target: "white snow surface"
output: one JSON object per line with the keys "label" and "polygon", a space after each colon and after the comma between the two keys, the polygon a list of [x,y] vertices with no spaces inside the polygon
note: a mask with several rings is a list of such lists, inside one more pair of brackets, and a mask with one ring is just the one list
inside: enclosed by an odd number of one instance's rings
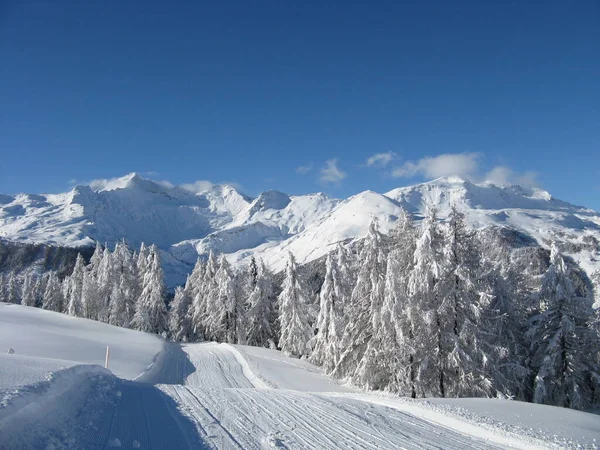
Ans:
{"label": "white snow surface", "polygon": [[[104,366],[107,346],[110,346],[109,368],[117,376],[128,379],[133,379],[143,374],[162,350],[164,341],[155,335],[138,332],[90,320],[72,317],[62,314],[35,308],[12,304],[0,303],[0,350],[3,354],[0,360],[0,389],[46,380],[48,374],[62,367],[68,367],[80,364],[95,364]],[[9,348],[14,350],[15,354],[6,354]]]}
{"label": "white snow surface", "polygon": [[[542,448],[596,448],[600,433],[600,416],[557,408],[496,400],[467,399],[455,402],[450,400],[413,401],[386,394],[365,393],[329,380],[318,368],[305,361],[289,358],[274,350],[212,343],[186,345],[166,344],[151,368],[135,381],[122,380],[97,365],[76,365],[60,370],[47,366],[52,372],[46,379],[18,388],[0,404],[0,447],[18,449],[59,448],[109,449],[114,448],[169,449],[255,449],[278,448],[360,449],[437,448],[453,449]],[[1,305],[0,317],[12,314],[12,319],[1,324],[24,322],[21,333],[36,332],[28,321],[40,310],[30,312],[29,308]],[[75,334],[67,334],[62,343],[74,353],[67,356],[67,362],[81,358],[80,349],[66,341],[78,339]],[[18,359],[38,358],[16,354],[0,357],[0,365],[4,370]],[[43,318],[39,321],[49,337],[49,324],[56,326],[56,320]],[[43,342],[36,351],[33,341],[28,350],[39,355],[47,348]],[[132,332],[122,340],[131,342],[144,333]],[[77,319],[82,328],[92,325],[90,321]]]}
{"label": "white snow surface", "polygon": [[275,272],[284,268],[287,250],[294,252],[300,264],[322,257],[336,242],[364,237],[372,215],[378,217],[384,231],[392,226],[401,205],[420,219],[428,204],[434,204],[440,211],[440,218],[444,218],[452,204],[456,204],[464,210],[470,223],[476,227],[493,225],[516,228],[548,247],[552,240],[576,244],[580,249],[571,255],[589,274],[600,268],[600,213],[564,202],[539,189],[473,183],[456,177],[443,178],[414,186],[395,189],[384,194],[366,191],[344,200],[332,199],[321,193],[298,196],[291,196],[275,191],[264,192],[254,199],[241,194],[234,186],[220,185],[198,192],[145,179],[134,173],[98,186],[77,186],[70,192],[62,194],[25,194],[0,196],[0,237],[11,240],[74,246],[90,245],[97,241],[111,245],[123,238],[136,247],[142,242],[157,244],[161,248],[169,285],[181,284],[199,255],[205,255],[211,250],[228,255],[230,262],[245,262],[250,256],[263,257]]}

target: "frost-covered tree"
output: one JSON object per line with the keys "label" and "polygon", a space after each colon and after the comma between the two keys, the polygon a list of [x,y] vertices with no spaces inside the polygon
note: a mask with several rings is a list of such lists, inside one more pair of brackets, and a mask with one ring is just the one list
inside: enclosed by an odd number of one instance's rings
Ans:
{"label": "frost-covered tree", "polygon": [[413,263],[413,268],[408,279],[408,290],[414,310],[411,314],[414,340],[413,353],[413,365],[416,376],[413,387],[418,396],[445,396],[444,372],[439,369],[440,356],[443,352],[441,330],[441,319],[438,308],[439,298],[437,285],[443,273],[443,260],[442,253],[443,237],[439,228],[435,209],[430,207],[421,224],[419,235],[416,242]]}
{"label": "frost-covered tree", "polygon": [[357,275],[356,283],[352,291],[347,323],[344,330],[341,346],[343,351],[333,372],[335,376],[340,377],[350,376],[353,381],[359,384],[370,384],[366,378],[370,375],[375,355],[374,353],[367,354],[368,345],[373,335],[374,325],[379,326],[381,318],[381,309],[383,301],[383,294],[385,267],[383,248],[383,237],[378,228],[377,222],[374,217],[370,224],[364,247],[360,254],[360,268]]}
{"label": "frost-covered tree", "polygon": [[15,272],[10,272],[8,279],[7,288],[7,299],[9,303],[13,303],[17,304],[20,303],[21,296],[17,278]]}
{"label": "frost-covered tree", "polygon": [[5,278],[3,273],[0,273],[0,302],[8,302],[8,295]]}
{"label": "frost-covered tree", "polygon": [[118,279],[115,269],[116,267],[112,253],[107,246],[102,252],[97,263],[96,277],[98,289],[98,302],[95,306],[94,310],[92,314],[97,320],[104,322],[108,322],[110,317],[110,309],[111,297],[114,285]]}
{"label": "frost-covered tree", "polygon": [[185,288],[177,287],[175,291],[175,295],[173,301],[171,302],[169,314],[169,333],[171,338],[177,341],[188,342],[193,339],[192,327],[190,309],[192,304],[192,300],[190,296],[190,290]]}
{"label": "frost-covered tree", "polygon": [[136,303],[137,297],[141,291],[140,286],[140,282],[137,269],[137,264],[125,242],[120,242],[116,246],[111,258],[111,272],[115,278],[113,280],[109,306],[110,316],[109,323],[119,326],[127,327],[131,322],[135,313]]}
{"label": "frost-covered tree", "polygon": [[103,254],[104,252],[102,247],[99,242],[96,242],[94,252],[90,259],[90,263],[88,268],[90,273],[97,278],[99,269],[104,255]]}
{"label": "frost-covered tree", "polygon": [[312,336],[312,331],[310,327],[308,319],[307,296],[304,288],[299,277],[295,257],[290,253],[286,268],[286,272],[282,291],[278,298],[279,306],[279,319],[281,330],[281,334],[279,342],[282,351],[286,354],[300,357],[308,354],[309,350],[308,343]]}
{"label": "frost-covered tree", "polygon": [[44,296],[45,291],[49,275],[48,273],[42,274],[44,275],[37,276],[34,289],[35,295],[35,307],[42,307]]}
{"label": "frost-covered tree", "polygon": [[385,278],[384,297],[381,318],[381,326],[374,330],[374,339],[372,343],[380,345],[380,354],[379,381],[382,388],[416,397],[415,337],[414,332],[415,317],[419,307],[412,302],[408,290],[408,281],[412,270],[416,241],[416,231],[411,217],[405,210],[401,210],[397,223],[390,233],[390,250],[388,254]]}
{"label": "frost-covered tree", "polygon": [[232,338],[231,333],[234,332],[235,326],[232,313],[233,305],[236,301],[235,297],[234,278],[229,264],[224,255],[219,257],[218,269],[214,277],[214,281],[207,300],[206,311],[207,316],[206,327],[210,339],[222,342],[232,342]]}
{"label": "frost-covered tree", "polygon": [[24,283],[23,283],[21,304],[25,306],[35,307],[37,304],[36,279],[32,274],[27,274],[24,278]]}
{"label": "frost-covered tree", "polygon": [[340,244],[336,255],[331,251],[327,256],[325,277],[320,294],[320,307],[316,325],[317,333],[311,342],[313,349],[310,358],[311,362],[322,366],[327,373],[331,372],[338,363],[342,351],[341,343],[344,327],[344,304],[347,300],[346,280],[341,277],[343,272],[338,265],[340,254],[345,253]]}
{"label": "frost-covered tree", "polygon": [[68,277],[65,283],[66,287],[66,302],[67,300],[66,313],[69,315],[77,317],[84,317],[85,308],[83,304],[83,288],[85,272],[86,272],[85,263],[81,254],[78,254],[73,271],[70,277]]}
{"label": "frost-covered tree", "polygon": [[43,300],[42,308],[52,311],[59,312],[63,312],[64,308],[64,298],[60,280],[59,279],[54,272],[50,272],[46,284],[46,288],[44,293]]}
{"label": "frost-covered tree", "polygon": [[543,278],[542,285],[537,297],[540,303],[540,313],[532,317],[529,335],[531,337],[532,365],[535,375],[533,390],[533,402],[580,409],[589,406],[593,398],[594,393],[600,386],[600,377],[594,356],[600,344],[597,334],[590,328],[593,313],[591,297],[579,295],[575,287],[573,270],[561,255],[556,245],[553,245],[550,258],[550,266]]}
{"label": "frost-covered tree", "polygon": [[205,265],[199,266],[199,272],[197,276],[199,286],[194,290],[193,305],[193,315],[192,317],[193,331],[196,337],[200,339],[208,339],[208,328],[210,319],[208,313],[209,306],[211,302],[212,295],[216,293],[216,274],[219,267],[216,256],[211,250]]}
{"label": "frost-covered tree", "polygon": [[430,359],[430,366],[438,372],[440,396],[489,396],[494,394],[493,383],[489,365],[495,365],[498,353],[496,331],[490,321],[490,309],[493,296],[486,288],[480,274],[480,249],[474,232],[467,227],[464,215],[456,206],[452,206],[444,231],[445,236],[442,256],[443,266],[434,301],[431,305],[433,314],[436,318],[437,352]]}
{"label": "frost-covered tree", "polygon": [[142,292],[139,299],[136,303],[136,310],[131,324],[136,330],[161,334],[167,330],[167,312],[165,302],[165,297],[164,276],[157,247],[152,244],[147,253],[148,260],[142,286]]}
{"label": "frost-covered tree", "polygon": [[261,347],[270,346],[274,339],[274,332],[272,324],[274,317],[273,302],[274,304],[273,283],[273,276],[261,260],[256,266],[256,274],[252,264],[250,266],[250,274],[255,280],[253,288],[248,297],[247,303],[248,307],[247,318],[248,329],[247,336],[247,344]]}

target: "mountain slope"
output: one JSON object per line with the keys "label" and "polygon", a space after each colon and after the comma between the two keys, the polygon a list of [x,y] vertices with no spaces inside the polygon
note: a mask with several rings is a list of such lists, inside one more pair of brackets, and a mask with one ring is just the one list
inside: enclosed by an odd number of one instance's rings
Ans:
{"label": "mountain slope", "polygon": [[513,228],[535,240],[542,246],[549,246],[552,239],[561,242],[565,252],[570,255],[590,274],[600,268],[600,216],[597,212],[556,199],[545,191],[514,186],[498,186],[490,184],[477,184],[455,177],[443,178],[414,186],[395,189],[384,194],[366,191],[345,200],[332,199],[321,193],[293,197],[277,191],[264,192],[254,199],[245,196],[232,186],[222,185],[198,192],[145,179],[136,174],[130,174],[95,190],[88,186],[78,186],[68,193],[52,195],[21,194],[0,196],[0,237],[8,240],[45,243],[72,247],[92,245],[97,241],[111,245],[123,238],[136,247],[142,242],[155,243],[161,248],[169,285],[180,284],[198,256],[213,251],[227,254],[232,262],[244,262],[251,256],[262,257],[276,271],[282,269],[288,250],[294,252],[300,264],[322,257],[335,243],[363,237],[372,216],[378,217],[382,228],[386,230],[392,225],[401,206],[421,218],[428,204],[436,205],[443,220],[453,203],[464,210],[470,223],[477,228],[495,226]]}

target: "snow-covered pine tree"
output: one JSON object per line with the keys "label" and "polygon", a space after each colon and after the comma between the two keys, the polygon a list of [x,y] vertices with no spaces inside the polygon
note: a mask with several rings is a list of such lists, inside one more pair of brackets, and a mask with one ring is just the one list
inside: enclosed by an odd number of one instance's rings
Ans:
{"label": "snow-covered pine tree", "polygon": [[7,299],[9,303],[19,304],[21,299],[20,291],[17,277],[14,271],[11,271],[8,278],[7,289]]}
{"label": "snow-covered pine tree", "polygon": [[90,263],[88,268],[90,273],[97,278],[99,269],[103,258],[103,251],[102,247],[97,240],[95,247],[94,252],[90,259]]}
{"label": "snow-covered pine tree", "polygon": [[179,287],[178,286],[175,291],[175,295],[173,300],[170,305],[169,316],[169,335],[173,340],[183,342],[189,342],[193,337],[190,310],[192,302],[190,295],[190,290]]}
{"label": "snow-covered pine tree", "polygon": [[161,334],[167,330],[167,312],[165,302],[165,297],[164,276],[157,247],[152,244],[147,253],[148,260],[143,281],[143,286],[141,295],[139,299],[136,303],[136,310],[131,325],[137,330],[154,333]]}
{"label": "snow-covered pine tree", "polygon": [[112,288],[109,307],[110,313],[110,317],[109,322],[114,325],[125,327],[129,326],[135,313],[136,303],[138,294],[141,290],[139,286],[139,279],[137,269],[137,265],[132,256],[131,252],[124,241],[117,244],[112,255],[112,259],[113,273],[115,277]]}
{"label": "snow-covered pine tree", "polygon": [[341,343],[344,327],[344,304],[347,300],[346,280],[343,279],[343,272],[338,265],[341,259],[344,264],[344,249],[339,245],[336,254],[330,252],[327,256],[325,278],[320,293],[320,307],[316,325],[317,333],[311,343],[313,350],[309,359],[315,364],[323,366],[326,373],[332,372],[338,362],[342,351]]}
{"label": "snow-covered pine tree", "polygon": [[146,272],[149,268],[150,262],[150,247],[146,246],[144,242],[142,242],[140,248],[137,258],[136,263],[137,269],[140,279],[144,279]]}
{"label": "snow-covered pine tree", "polygon": [[[257,265],[254,287],[250,293],[247,302],[248,306],[247,319],[248,327],[247,340],[247,344],[255,346],[266,347],[270,345],[274,338],[272,323],[274,314],[273,307],[273,274],[267,269],[262,260],[260,260]],[[254,277],[253,269],[251,263],[250,270],[251,277]]]}
{"label": "snow-covered pine tree", "polygon": [[536,296],[540,303],[540,313],[532,318],[529,333],[531,338],[532,364],[535,375],[533,390],[533,402],[580,409],[590,406],[595,391],[600,387],[600,377],[595,359],[600,344],[597,334],[592,331],[590,324],[594,313],[590,296],[578,294],[575,286],[573,270],[560,253],[556,245],[552,245],[550,266],[543,278],[541,289]]}
{"label": "snow-covered pine tree", "polygon": [[[206,268],[206,263],[199,258],[198,258],[193,270],[187,279],[184,289],[187,296],[191,299],[191,304],[188,312],[190,325],[191,329],[189,337],[189,341],[203,338],[204,336],[203,328],[201,320],[205,303],[204,288],[204,283]],[[195,318],[198,318],[198,322],[195,322]]]}
{"label": "snow-covered pine tree", "polygon": [[440,394],[444,396],[490,396],[494,393],[493,382],[488,365],[495,364],[497,355],[495,331],[487,319],[491,316],[489,310],[493,297],[486,289],[479,277],[481,252],[474,232],[468,229],[464,215],[454,204],[448,216],[444,229],[443,266],[432,311],[436,318],[437,346],[437,353],[430,358],[430,365],[438,371]]}
{"label": "snow-covered pine tree", "polygon": [[37,302],[36,281],[34,275],[30,273],[25,276],[22,291],[22,295],[21,304],[25,306],[35,307]]}
{"label": "snow-covered pine tree", "polygon": [[98,283],[96,275],[89,268],[84,272],[82,293],[83,313],[83,317],[85,317],[94,320],[98,320],[98,312],[101,302]]}
{"label": "snow-covered pine tree", "polygon": [[413,310],[411,313],[414,339],[413,346],[413,364],[416,374],[414,382],[414,387],[417,396],[445,396],[444,372],[439,370],[438,355],[442,354],[441,320],[438,309],[438,283],[443,272],[442,261],[442,249],[443,239],[437,221],[436,209],[430,206],[422,222],[415,248],[413,269],[409,275],[408,290]]}
{"label": "snow-covered pine tree", "polygon": [[43,275],[37,276],[34,290],[35,294],[35,307],[42,307],[44,296],[49,275],[48,273],[44,273]]}
{"label": "snow-covered pine tree", "polygon": [[416,241],[416,231],[411,216],[402,208],[395,227],[390,232],[390,246],[385,277],[384,298],[381,317],[381,326],[374,330],[375,334],[373,342],[379,344],[381,350],[380,375],[382,388],[416,397],[416,370],[414,362],[415,345],[414,326],[415,316],[417,309],[412,302],[408,290],[408,280],[412,270]]}
{"label": "snow-covered pine tree", "polygon": [[230,317],[229,321],[234,326],[230,330],[230,338],[233,339],[233,342],[241,345],[247,345],[248,319],[248,314],[246,301],[249,295],[248,275],[245,270],[237,271],[232,268],[234,281],[233,283],[234,293],[233,301],[229,306],[230,310],[229,313]]}
{"label": "snow-covered pine tree", "polygon": [[85,267],[85,263],[81,254],[79,253],[77,257],[73,271],[70,277],[68,277],[65,281],[68,287],[66,291],[67,293],[66,302],[67,300],[66,313],[69,315],[77,317],[84,317],[85,308],[83,304],[83,283],[86,270]]}
{"label": "snow-covered pine tree", "polygon": [[281,330],[281,336],[279,342],[281,349],[285,354],[299,357],[307,355],[309,350],[308,343],[312,336],[312,331],[309,325],[308,317],[307,300],[305,289],[300,280],[294,255],[290,251],[282,291],[278,298],[279,306],[279,319]]}
{"label": "snow-covered pine tree", "polygon": [[206,312],[207,316],[206,328],[210,339],[220,342],[232,342],[232,333],[234,333],[235,325],[233,322],[232,309],[232,304],[235,303],[235,292],[233,275],[229,264],[224,255],[219,256],[218,269],[214,277],[214,281],[208,297]]}
{"label": "snow-covered pine tree", "polygon": [[5,278],[3,273],[0,273],[0,302],[4,302],[4,303],[8,302],[8,296],[6,283]]}
{"label": "snow-covered pine tree", "polygon": [[203,273],[203,281],[194,298],[193,307],[193,327],[194,333],[198,339],[211,339],[208,328],[210,320],[209,313],[210,305],[212,305],[212,296],[216,294],[216,274],[219,268],[217,258],[211,249]]}
{"label": "snow-covered pine tree", "polygon": [[116,266],[112,252],[106,247],[98,258],[97,267],[98,302],[92,315],[98,320],[104,322],[108,322],[110,317],[110,310],[111,296],[113,291],[114,285],[118,282],[119,278],[116,273]]}
{"label": "snow-covered pine tree", "polygon": [[54,272],[50,272],[47,280],[46,285],[45,291],[43,297],[43,301],[42,308],[48,310],[58,312],[63,312],[65,303],[61,283],[59,279]]}
{"label": "snow-covered pine tree", "polygon": [[377,221],[374,217],[371,221],[365,243],[360,253],[360,266],[357,276],[356,283],[352,291],[348,314],[348,322],[344,329],[341,346],[343,351],[337,364],[332,373],[337,377],[343,377],[350,376],[353,381],[359,384],[364,384],[368,382],[362,378],[371,370],[371,354],[363,361],[370,341],[373,335],[373,324],[380,321],[385,268],[385,264],[383,252],[383,238],[378,228]]}

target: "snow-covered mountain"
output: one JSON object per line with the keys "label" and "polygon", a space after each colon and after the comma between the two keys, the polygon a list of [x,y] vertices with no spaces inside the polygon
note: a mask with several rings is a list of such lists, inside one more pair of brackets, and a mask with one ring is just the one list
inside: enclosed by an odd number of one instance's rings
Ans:
{"label": "snow-covered mountain", "polygon": [[455,177],[442,178],[415,186],[399,188],[383,194],[366,191],[344,200],[330,198],[321,193],[299,196],[290,196],[273,190],[264,192],[254,199],[246,196],[231,185],[218,185],[199,193],[146,179],[132,173],[97,190],[85,185],[77,186],[66,194],[37,194],[0,195],[0,237],[8,240],[44,243],[73,247],[92,245],[97,241],[111,245],[123,238],[136,247],[142,242],[155,243],[161,248],[170,284],[180,283],[199,255],[205,255],[211,250],[227,254],[232,262],[243,262],[251,256],[262,257],[276,271],[283,268],[288,250],[293,252],[301,264],[325,255],[334,243],[363,237],[372,216],[378,217],[382,229],[387,230],[394,222],[400,208],[404,207],[419,219],[429,203],[438,206],[440,218],[444,218],[453,203],[463,209],[472,225],[478,228],[494,225],[513,228],[536,240],[542,246],[547,247],[553,239],[560,241],[566,253],[572,256],[589,273],[600,269],[600,213],[556,199],[543,190],[488,184],[477,184]]}

